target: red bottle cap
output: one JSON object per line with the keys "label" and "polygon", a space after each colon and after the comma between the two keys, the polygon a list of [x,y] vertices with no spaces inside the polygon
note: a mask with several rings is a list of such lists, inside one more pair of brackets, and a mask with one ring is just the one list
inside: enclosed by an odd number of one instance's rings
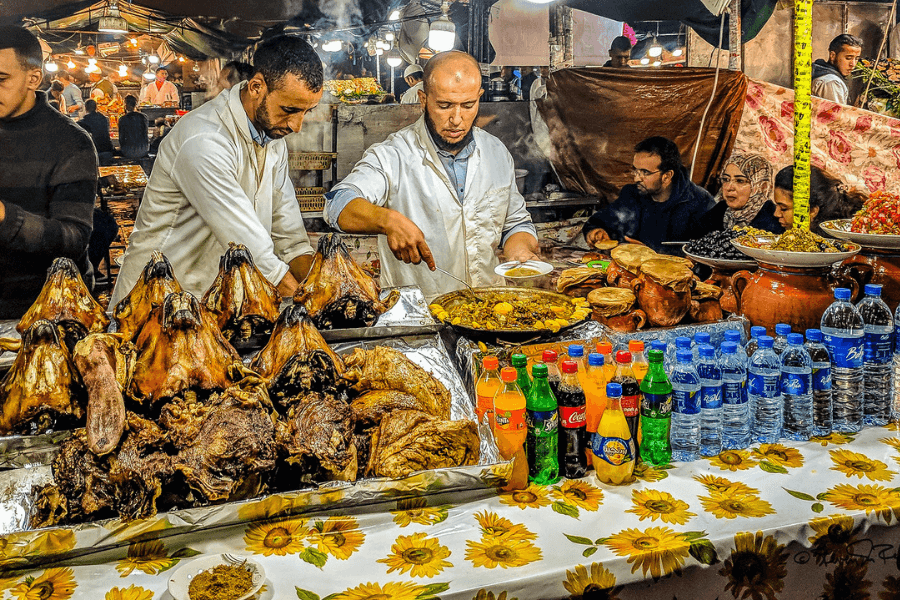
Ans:
{"label": "red bottle cap", "polygon": [[501,371],[500,375],[503,382],[512,382],[516,381],[518,374],[517,370],[512,367],[504,367]]}
{"label": "red bottle cap", "polygon": [[556,363],[558,356],[557,352],[553,350],[544,350],[542,354],[542,361],[547,364],[552,363]]}
{"label": "red bottle cap", "polygon": [[632,356],[630,352],[626,351],[619,351],[616,355],[616,361],[621,364],[629,364],[632,360]]}
{"label": "red bottle cap", "polygon": [[609,342],[598,342],[596,346],[596,351],[601,354],[610,354],[612,351],[612,344]]}
{"label": "red bottle cap", "polygon": [[561,363],[563,373],[568,374],[573,373],[577,373],[578,367],[576,361],[566,360]]}
{"label": "red bottle cap", "polygon": [[496,370],[499,365],[498,357],[491,355],[483,357],[483,368],[487,370]]}
{"label": "red bottle cap", "polygon": [[635,340],[629,340],[629,351],[633,353],[643,352],[645,348],[643,341]]}

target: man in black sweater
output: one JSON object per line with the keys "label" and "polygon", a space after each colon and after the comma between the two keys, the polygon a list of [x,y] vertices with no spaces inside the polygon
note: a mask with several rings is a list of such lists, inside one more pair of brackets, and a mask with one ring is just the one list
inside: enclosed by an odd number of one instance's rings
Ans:
{"label": "man in black sweater", "polygon": [[119,118],[118,125],[120,147],[123,157],[131,159],[143,158],[148,154],[150,142],[148,135],[148,118],[142,113],[137,111],[137,98],[133,95],[127,95],[124,102],[126,114]]}
{"label": "man in black sweater", "polygon": [[582,230],[588,244],[593,247],[602,240],[608,239],[643,244],[660,253],[681,255],[680,247],[662,244],[667,241],[688,241],[694,237],[692,233],[699,220],[714,203],[712,196],[705,190],[690,181],[677,147],[671,140],[659,136],[649,138],[637,144],[631,172],[635,182],[622,188],[616,201],[592,215]]}
{"label": "man in black sweater", "polygon": [[37,297],[46,278],[46,272],[55,257],[67,257],[75,261],[89,287],[93,284],[92,270],[88,261],[87,248],[91,233],[93,209],[97,180],[97,158],[90,137],[72,121],[50,107],[44,94],[37,91],[42,80],[42,54],[40,44],[33,34],[20,27],[0,27],[0,319],[19,319]]}
{"label": "man in black sweater", "polygon": [[76,123],[85,129],[90,135],[93,141],[99,160],[100,166],[106,166],[111,164],[114,153],[114,148],[110,138],[109,121],[107,117],[102,114],[97,112],[97,104],[93,99],[85,101],[85,108],[88,114]]}

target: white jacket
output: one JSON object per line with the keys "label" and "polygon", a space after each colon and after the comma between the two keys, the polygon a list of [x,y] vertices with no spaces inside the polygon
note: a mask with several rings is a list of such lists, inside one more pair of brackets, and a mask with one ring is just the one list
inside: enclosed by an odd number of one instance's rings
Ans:
{"label": "white jacket", "polygon": [[288,262],[301,255],[312,253],[292,183],[288,175],[287,148],[284,140],[275,140],[266,145],[264,165],[261,176],[247,117],[240,100],[240,91],[245,83],[221,94],[180,119],[163,141],[140,206],[121,270],[110,303],[111,307],[129,293],[154,250],[159,249],[168,257],[183,288],[198,296],[206,292],[218,272],[219,260],[231,241],[246,245],[263,275],[276,286],[288,271]]}
{"label": "white jacket", "polygon": [[[423,118],[369,148],[353,170],[336,188],[352,186],[360,190],[368,201],[397,211],[406,216],[421,229],[438,266],[475,286],[501,285],[504,280],[493,272],[499,261],[494,252],[500,245],[503,232],[521,224],[532,223],[523,198],[516,188],[513,158],[500,140],[478,128],[473,128],[476,148],[468,160],[464,200],[460,202],[434,147]],[[406,264],[395,258],[388,245],[386,236],[378,236],[382,286],[418,285],[428,299],[461,288],[461,284],[438,272],[431,272],[425,264]],[[338,216],[326,206],[326,219],[334,225]]]}
{"label": "white jacket", "polygon": [[161,105],[168,101],[179,102],[179,94],[175,85],[169,81],[165,81],[160,89],[157,89],[156,81],[152,81],[145,86],[140,95],[140,102],[148,103],[154,105]]}
{"label": "white jacket", "polygon": [[844,79],[834,74],[829,73],[813,80],[811,84],[811,95],[841,104],[848,104],[849,89]]}

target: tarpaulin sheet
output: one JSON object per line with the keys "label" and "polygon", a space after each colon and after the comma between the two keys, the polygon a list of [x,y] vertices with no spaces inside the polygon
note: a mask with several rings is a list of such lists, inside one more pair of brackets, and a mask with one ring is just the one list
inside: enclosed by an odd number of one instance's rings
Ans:
{"label": "tarpaulin sheet", "polygon": [[[537,103],[542,117],[548,126],[552,147],[549,157],[566,189],[613,200],[622,186],[633,181],[630,175],[635,144],[648,137],[659,135],[671,139],[678,145],[686,166],[690,163],[702,115],[713,91],[715,70],[711,69],[637,69],[578,68],[556,71],[548,79],[546,100]],[[740,72],[722,70],[705,123],[693,177],[694,182],[710,188],[723,160],[730,155],[740,121],[747,89],[747,78]]]}

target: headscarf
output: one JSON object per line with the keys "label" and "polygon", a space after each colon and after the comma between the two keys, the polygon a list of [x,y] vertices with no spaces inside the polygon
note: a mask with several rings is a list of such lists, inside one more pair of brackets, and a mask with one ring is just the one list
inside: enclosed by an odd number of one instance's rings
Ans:
{"label": "headscarf", "polygon": [[[751,183],[750,196],[748,201],[741,209],[733,210],[729,207],[726,211],[724,217],[724,226],[726,230],[738,225],[749,225],[757,215],[765,203],[769,200],[772,193],[773,168],[770,162],[762,156],[757,154],[734,154],[723,163],[720,176],[724,175],[725,169],[728,165],[734,164]],[[717,202],[724,201],[721,188],[715,198]]]}

